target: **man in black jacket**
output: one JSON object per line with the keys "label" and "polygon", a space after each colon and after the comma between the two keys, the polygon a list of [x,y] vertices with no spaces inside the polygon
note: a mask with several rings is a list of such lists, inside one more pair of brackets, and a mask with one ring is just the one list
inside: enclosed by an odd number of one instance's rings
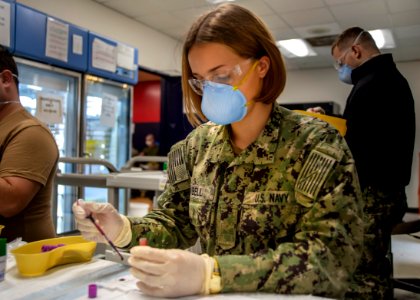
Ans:
{"label": "man in black jacket", "polygon": [[415,122],[414,101],[408,82],[397,69],[391,54],[381,54],[370,34],[359,27],[353,27],[344,31],[332,45],[332,54],[339,77],[343,82],[354,85],[348,97],[343,117],[347,120],[347,131],[345,137],[354,157],[365,201],[366,222],[365,247],[363,258],[355,277],[355,286],[364,286],[364,288],[353,288],[347,293],[348,298],[367,299],[392,299],[392,262],[387,257],[390,248],[391,228],[401,221],[407,207],[405,189],[410,182],[415,132]]}

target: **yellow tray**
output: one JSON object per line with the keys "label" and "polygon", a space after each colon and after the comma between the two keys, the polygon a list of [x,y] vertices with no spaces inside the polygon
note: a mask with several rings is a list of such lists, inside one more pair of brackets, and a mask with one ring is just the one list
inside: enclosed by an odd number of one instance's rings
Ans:
{"label": "yellow tray", "polygon": [[347,129],[346,124],[346,120],[341,118],[330,116],[324,114],[316,113],[300,110],[294,110],[297,112],[306,115],[312,116],[320,119],[324,121],[325,121],[335,127],[340,133],[343,137],[345,134]]}
{"label": "yellow tray", "polygon": [[[68,236],[58,238],[46,239],[26,244],[11,251],[15,257],[18,271],[23,276],[29,277],[42,275],[49,269],[55,266],[71,263],[90,261],[96,248],[96,242],[88,241],[81,236]],[[63,246],[59,247],[47,252],[42,252],[42,245],[56,245],[58,244],[66,244]]]}

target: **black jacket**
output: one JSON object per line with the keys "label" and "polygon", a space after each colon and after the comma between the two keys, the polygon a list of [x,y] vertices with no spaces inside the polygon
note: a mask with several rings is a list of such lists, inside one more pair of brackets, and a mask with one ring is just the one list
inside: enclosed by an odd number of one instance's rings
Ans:
{"label": "black jacket", "polygon": [[372,58],[352,71],[352,79],[354,86],[347,100],[344,117],[347,121],[347,132],[345,137],[354,156],[359,177],[362,188],[373,186],[388,190],[401,189],[410,183],[411,171],[415,133],[415,117],[414,100],[408,82],[397,69],[391,54],[383,54]]}

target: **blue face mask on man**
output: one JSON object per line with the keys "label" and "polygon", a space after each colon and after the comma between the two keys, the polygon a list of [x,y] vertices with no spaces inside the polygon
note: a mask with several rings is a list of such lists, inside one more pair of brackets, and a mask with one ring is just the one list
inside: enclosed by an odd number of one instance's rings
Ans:
{"label": "blue face mask on man", "polygon": [[348,53],[352,48],[355,44],[356,45],[359,40],[361,36],[365,31],[363,31],[359,33],[359,34],[355,39],[351,46],[346,50],[344,52],[339,59],[335,62],[335,66],[338,72],[338,76],[341,81],[347,84],[353,84],[351,74],[352,76],[352,72],[353,68],[347,64],[343,63],[342,62]]}
{"label": "blue face mask on man", "polygon": [[351,76],[352,72],[353,69],[348,65],[347,64],[343,64],[340,68],[339,66],[338,73],[339,79],[343,82],[347,84],[353,84]]}
{"label": "blue face mask on man", "polygon": [[247,108],[248,102],[246,98],[238,88],[247,78],[257,65],[258,61],[257,60],[237,86],[233,86],[226,84],[218,83],[210,81],[206,81],[204,85],[202,101],[201,106],[201,110],[208,120],[220,125],[225,125],[240,121],[244,118],[247,113]]}

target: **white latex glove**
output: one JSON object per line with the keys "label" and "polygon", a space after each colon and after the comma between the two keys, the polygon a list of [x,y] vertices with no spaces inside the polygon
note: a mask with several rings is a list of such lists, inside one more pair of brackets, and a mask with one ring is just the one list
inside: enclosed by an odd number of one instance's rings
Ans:
{"label": "white latex glove", "polygon": [[322,107],[318,106],[316,107],[308,108],[306,111],[310,112],[315,113],[325,114],[325,110]]}
{"label": "white latex glove", "polygon": [[145,294],[156,297],[178,297],[199,294],[203,292],[206,276],[206,264],[205,259],[201,256],[185,250],[171,249],[170,250],[153,248],[146,246],[137,246],[130,249],[131,255],[127,262],[133,267],[130,270],[133,276],[140,280],[137,283],[138,288]]}
{"label": "white latex glove", "polygon": [[80,199],[74,203],[72,208],[77,226],[78,230],[80,231],[84,238],[90,240],[102,243],[107,243],[106,239],[101,234],[92,222],[92,221],[86,217],[91,214],[96,222],[102,229],[111,241],[114,242],[121,232],[124,226],[124,221],[116,209],[110,203],[103,203],[85,202]]}

